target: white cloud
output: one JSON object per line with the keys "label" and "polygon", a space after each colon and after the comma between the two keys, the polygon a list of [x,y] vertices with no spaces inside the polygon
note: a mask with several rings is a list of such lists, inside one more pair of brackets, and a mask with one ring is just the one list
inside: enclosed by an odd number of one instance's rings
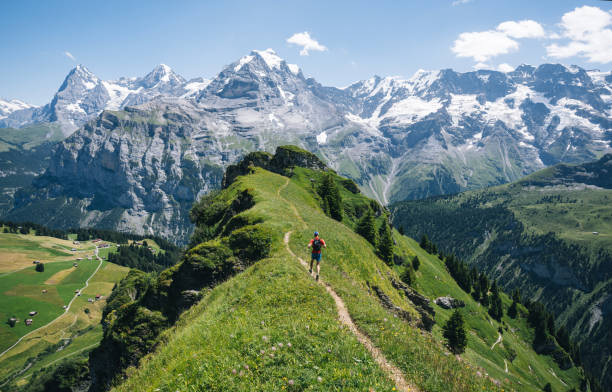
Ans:
{"label": "white cloud", "polygon": [[610,28],[612,24],[612,14],[597,7],[587,6],[581,6],[563,15],[560,25],[562,30],[561,37],[569,40],[568,44],[551,44],[546,47],[547,55],[554,58],[566,58],[576,56],[586,57],[589,62],[608,63],[612,62],[612,29]]}
{"label": "white cloud", "polygon": [[483,62],[479,62],[471,67],[476,70],[488,69],[490,69],[492,68],[491,65],[488,64]]}
{"label": "white cloud", "polygon": [[326,51],[328,47],[326,47],[310,36],[309,32],[305,31],[306,32],[296,33],[294,34],[286,40],[290,44],[294,44],[303,48],[300,52],[300,55],[305,56],[309,55],[309,51]]}
{"label": "white cloud", "polygon": [[485,62],[496,56],[509,53],[519,49],[519,42],[515,39],[532,38],[539,38],[545,36],[544,28],[538,22],[531,20],[523,20],[521,21],[507,21],[499,24],[495,30],[491,30],[476,32],[467,32],[461,33],[454,43],[452,50],[458,57],[470,57],[480,64],[475,65],[476,69]]}
{"label": "white cloud", "polygon": [[70,53],[71,52],[66,51],[64,53],[65,56],[74,61],[76,61],[75,57]]}
{"label": "white cloud", "polygon": [[535,21],[531,20],[523,20],[518,22],[514,21],[507,21],[502,23],[497,26],[497,30],[503,32],[508,36],[514,38],[537,38],[544,37],[545,33],[544,29],[541,24]]}
{"label": "white cloud", "polygon": [[453,45],[452,50],[458,57],[471,57],[478,62],[484,62],[495,56],[502,54],[506,54],[519,48],[519,43],[502,32],[490,30],[489,31],[461,33]]}
{"label": "white cloud", "polygon": [[472,1],[473,0],[455,0],[452,2],[452,6],[454,6],[466,4]]}
{"label": "white cloud", "polygon": [[508,72],[512,72],[514,69],[515,68],[506,63],[500,63],[497,68],[500,72],[504,72],[504,73]]}

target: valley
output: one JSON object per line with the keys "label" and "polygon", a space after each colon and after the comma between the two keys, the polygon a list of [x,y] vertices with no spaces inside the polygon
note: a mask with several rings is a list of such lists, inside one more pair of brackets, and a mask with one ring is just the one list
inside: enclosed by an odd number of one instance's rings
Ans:
{"label": "valley", "polygon": [[610,233],[612,218],[612,194],[610,180],[612,155],[607,155],[597,161],[576,165],[559,165],[535,173],[512,184],[450,196],[400,203],[391,206],[394,224],[416,239],[425,233],[446,253],[453,253],[497,279],[507,291],[518,289],[531,298],[542,302],[555,313],[557,325],[566,325],[572,337],[581,343],[581,355],[588,369],[598,376],[602,385],[610,384],[610,373],[598,365],[609,359],[609,343],[609,327],[611,320],[607,312],[609,299],[612,240]]}
{"label": "valley", "polygon": [[[33,374],[43,368],[72,356],[85,354],[99,343],[101,336],[101,312],[113,287],[127,273],[127,269],[104,261],[110,248],[95,249],[95,243],[87,242],[75,244],[71,241],[31,234],[0,233],[0,271],[0,316],[4,322],[0,325],[0,389],[10,383],[23,386]],[[44,266],[43,272],[35,271],[34,259]]]}

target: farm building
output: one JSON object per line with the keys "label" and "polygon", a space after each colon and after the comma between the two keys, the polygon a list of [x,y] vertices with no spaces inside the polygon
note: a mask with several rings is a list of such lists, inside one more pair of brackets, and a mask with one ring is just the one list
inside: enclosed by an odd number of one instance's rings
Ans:
{"label": "farm building", "polygon": [[94,299],[92,298],[88,298],[88,302],[92,303],[93,301],[94,303]]}
{"label": "farm building", "polygon": [[78,249],[75,248],[72,248],[71,251],[74,252]]}
{"label": "farm building", "polygon": [[35,260],[31,263],[36,264],[38,264],[42,262],[38,260]]}
{"label": "farm building", "polygon": [[73,263],[73,267],[78,267],[78,263]]}
{"label": "farm building", "polygon": [[80,292],[80,290],[76,289],[75,292],[75,294]]}
{"label": "farm building", "polygon": [[30,311],[29,314],[29,316],[34,316],[39,312],[35,311]]}
{"label": "farm building", "polygon": [[79,261],[82,260],[84,259],[81,257],[75,259]]}
{"label": "farm building", "polygon": [[96,300],[102,299],[100,298],[103,297],[99,294],[97,294],[95,298],[96,298]]}
{"label": "farm building", "polygon": [[31,319],[26,319],[25,321],[25,325],[28,326],[32,324],[33,322],[33,320]]}
{"label": "farm building", "polygon": [[47,289],[43,289],[42,292],[43,294],[47,293]]}
{"label": "farm building", "polygon": [[96,243],[102,241],[102,240],[98,238],[99,239],[96,239],[92,240],[92,243]]}
{"label": "farm building", "polygon": [[79,245],[80,243],[80,242],[75,240],[74,242],[73,240],[73,244],[75,245]]}

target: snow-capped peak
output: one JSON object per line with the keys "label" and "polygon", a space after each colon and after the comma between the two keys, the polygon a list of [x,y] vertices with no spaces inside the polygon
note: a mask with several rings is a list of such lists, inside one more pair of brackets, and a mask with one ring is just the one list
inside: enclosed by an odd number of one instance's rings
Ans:
{"label": "snow-capped peak", "polygon": [[285,61],[277,55],[273,49],[269,48],[262,51],[256,50],[252,51],[261,57],[270,69],[280,69],[281,64]]}
{"label": "snow-capped peak", "polygon": [[181,84],[185,82],[183,78],[175,73],[168,65],[164,64],[159,64],[149,73],[142,79],[142,83],[143,87],[150,88],[155,86],[161,83],[165,84],[170,83]]}
{"label": "snow-capped peak", "polygon": [[37,106],[35,106],[16,99],[10,100],[6,100],[0,99],[0,119],[5,117],[14,112],[25,109],[33,108]]}

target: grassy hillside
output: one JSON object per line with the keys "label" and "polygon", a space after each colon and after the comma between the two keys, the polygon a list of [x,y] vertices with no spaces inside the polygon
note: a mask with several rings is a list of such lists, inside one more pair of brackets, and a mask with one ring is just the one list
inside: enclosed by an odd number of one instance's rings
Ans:
{"label": "grassy hillside", "polygon": [[[94,255],[95,244],[84,242],[76,245],[71,241],[42,236],[0,233],[0,294],[0,353],[0,384],[5,387],[8,380],[21,385],[35,372],[62,359],[91,349],[100,341],[102,330],[100,325],[101,313],[105,305],[105,297],[109,295],[113,287],[127,272],[126,268],[87,257]],[[44,265],[44,272],[36,272],[32,260],[40,260]],[[89,278],[88,287],[81,291],[81,296],[75,296],[75,290],[82,289]],[[104,296],[100,301],[88,302],[88,298],[95,298],[98,294]],[[12,316],[18,321],[12,328],[8,322]],[[29,317],[34,321],[29,327],[24,323]],[[102,249],[99,256],[104,257],[108,249]],[[30,311],[39,312],[34,316],[28,316]],[[62,307],[71,303],[68,312]],[[22,337],[19,343],[13,346]]]}
{"label": "grassy hillside", "polygon": [[[207,391],[246,390],[276,391],[281,390],[395,390],[396,386],[350,330],[339,323],[337,309],[327,290],[332,290],[341,298],[356,325],[417,391],[539,390],[548,382],[558,390],[577,385],[580,377],[577,368],[562,372],[550,358],[536,355],[526,339],[530,333],[523,320],[504,320],[502,329],[505,341],[490,349],[498,336],[499,323],[490,320],[474,301],[459,289],[438,258],[425,254],[413,241],[394,233],[397,255],[407,257],[416,254],[423,258],[416,285],[430,300],[443,293],[464,299],[467,304],[465,311],[470,333],[467,353],[458,357],[450,354],[444,345],[439,326],[451,313],[436,307],[436,325],[430,333],[424,327],[421,305],[413,303],[396,285],[402,267],[390,267],[379,258],[373,246],[354,232],[357,220],[376,203],[354,192],[350,184],[334,175],[343,203],[343,222],[329,218],[322,209],[317,187],[324,175],[322,171],[296,167],[282,171],[284,175],[245,165],[248,174],[238,177],[226,190],[206,198],[195,206],[193,214],[198,226],[194,235],[196,239],[183,261],[151,282],[144,276],[133,276],[118,287],[107,316],[108,324],[103,342],[126,342],[132,355],[154,350],[116,380],[116,391],[149,390],[169,391],[194,389]],[[321,279],[329,288],[316,283],[293,254],[308,260],[307,243],[314,230],[319,230],[328,244],[322,261]],[[175,324],[169,323],[169,312],[158,302],[170,300],[179,288],[185,293],[199,286],[204,297],[180,317]],[[133,330],[144,323],[151,326],[148,331],[170,324],[159,337]],[[112,361],[108,350],[91,357],[102,365]],[[517,353],[506,374],[504,361],[510,346]],[[249,259],[249,255],[265,243],[270,245],[262,257]],[[212,257],[226,245],[231,247],[223,262]],[[382,292],[394,307],[393,312],[384,306],[378,293]],[[385,212],[378,207],[376,225],[384,224]],[[119,299],[127,288],[137,293],[134,298]],[[201,279],[217,276],[223,278],[203,285]],[[209,271],[197,281],[190,281],[200,271]],[[245,194],[251,195],[252,203],[245,203]],[[244,237],[245,230],[255,233],[252,237]]]}
{"label": "grassy hillside", "polygon": [[580,342],[583,362],[603,385],[612,383],[612,370],[604,365],[610,361],[612,320],[608,312],[612,287],[612,176],[612,155],[607,155],[598,161],[582,165],[561,165],[543,170],[515,183],[451,196],[399,203],[391,207],[394,224],[404,229],[407,235],[417,238],[426,233],[446,254],[452,252],[496,278],[508,291],[519,288],[527,298],[543,302],[556,316],[557,328],[565,324],[570,331],[572,338]]}

